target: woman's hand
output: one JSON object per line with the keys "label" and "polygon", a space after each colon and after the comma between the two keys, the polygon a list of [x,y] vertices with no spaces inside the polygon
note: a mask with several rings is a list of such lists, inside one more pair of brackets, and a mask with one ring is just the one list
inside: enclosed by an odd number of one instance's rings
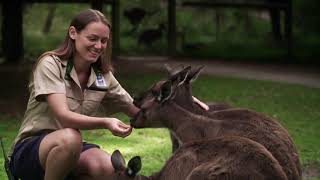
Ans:
{"label": "woman's hand", "polygon": [[192,96],[194,102],[198,104],[201,108],[207,111],[209,110],[209,106],[196,98],[197,97]]}
{"label": "woman's hand", "polygon": [[107,118],[107,128],[111,131],[113,135],[121,137],[125,137],[131,134],[132,130],[132,128],[131,126],[124,123],[118,119],[116,118]]}

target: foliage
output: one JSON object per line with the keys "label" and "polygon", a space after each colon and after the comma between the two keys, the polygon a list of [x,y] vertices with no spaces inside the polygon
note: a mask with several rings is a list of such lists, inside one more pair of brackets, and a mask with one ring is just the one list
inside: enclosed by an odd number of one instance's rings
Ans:
{"label": "foliage", "polygon": [[305,32],[309,32],[318,33],[320,30],[320,23],[319,25],[320,19],[320,11],[318,10],[320,6],[320,1],[316,0],[310,0],[306,1],[302,0],[295,0],[297,1],[293,1],[294,5],[294,10],[296,10],[294,15],[296,20],[295,23],[299,28],[301,31]]}
{"label": "foliage", "polygon": [[[177,56],[212,58],[252,60],[260,60],[277,61],[280,59],[285,59],[287,54],[287,45],[285,41],[279,44],[272,40],[270,20],[267,11],[261,11],[229,8],[225,9],[208,9],[190,8],[182,7],[178,1],[176,14],[177,32]],[[167,55],[167,28],[164,35],[160,40],[156,41],[150,46],[146,47],[138,44],[138,38],[144,30],[155,28],[161,23],[167,23],[167,2],[163,1],[156,3],[144,0],[136,0],[132,1],[120,1],[120,51],[121,55]],[[45,51],[56,48],[64,39],[71,18],[78,12],[89,7],[88,5],[60,4],[58,2],[51,30],[48,34],[44,34],[42,31],[47,13],[49,7],[45,4],[39,3],[33,3],[31,7],[25,8],[24,15],[24,37],[25,59],[29,60],[33,60]],[[299,0],[293,2],[294,23],[293,32],[294,33],[293,50],[296,59],[304,63],[312,61],[318,56],[320,44],[320,38],[317,27],[318,25],[318,11],[312,11],[308,8],[315,8],[318,2],[314,0],[310,1],[305,1]],[[135,33],[129,33],[132,27],[128,20],[123,14],[126,9],[134,8],[135,6],[143,9],[148,12],[157,12],[153,14],[145,17]],[[111,7],[106,5],[103,11],[110,20],[111,18]],[[290,58],[290,62],[294,61]]]}

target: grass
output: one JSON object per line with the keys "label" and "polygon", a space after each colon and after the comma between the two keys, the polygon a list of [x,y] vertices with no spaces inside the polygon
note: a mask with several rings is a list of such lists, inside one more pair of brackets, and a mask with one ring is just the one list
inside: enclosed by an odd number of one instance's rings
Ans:
{"label": "grass", "polygon": [[[318,110],[320,99],[320,93],[319,89],[310,88],[297,85],[291,85],[264,81],[244,80],[229,78],[202,76],[194,83],[194,95],[206,102],[215,101],[223,101],[237,107],[247,107],[266,114],[278,119],[283,126],[287,128],[299,150],[301,159],[304,166],[311,165],[320,167],[320,142],[318,139],[320,136],[320,120],[319,122],[320,113]],[[142,174],[149,175],[159,170],[165,162],[170,156],[171,149],[168,131],[165,129],[135,129],[133,133],[129,137],[124,139],[112,136],[108,131],[104,130],[85,131],[84,136],[86,140],[100,145],[101,147],[109,152],[118,149],[123,153],[127,161],[132,157],[139,154],[142,158],[143,165]],[[143,75],[138,74],[122,75],[117,78],[131,94],[136,94],[150,86],[154,82],[160,79],[161,75]],[[3,115],[0,115],[0,135],[4,140],[6,151],[9,151],[10,146],[17,132],[19,126],[20,120]],[[114,115],[128,123],[128,118],[121,113]],[[4,169],[0,169],[0,179],[5,179]],[[3,164],[3,159],[1,155],[0,160],[0,164]]]}

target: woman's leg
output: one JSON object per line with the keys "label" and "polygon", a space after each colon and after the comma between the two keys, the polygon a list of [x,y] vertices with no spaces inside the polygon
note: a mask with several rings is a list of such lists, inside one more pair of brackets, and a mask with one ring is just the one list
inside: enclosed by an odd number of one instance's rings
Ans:
{"label": "woman's leg", "polygon": [[45,171],[45,175],[44,180],[61,180],[65,178],[71,171],[71,170],[75,168],[79,159],[82,147],[82,140],[80,132],[74,129],[68,128],[64,129],[58,130],[49,134],[44,137],[40,144],[39,151],[39,157],[40,163],[42,167]]}
{"label": "woman's leg", "polygon": [[77,166],[73,172],[73,173],[76,177],[77,180],[88,180],[86,179],[95,180],[104,180],[109,179],[107,180],[113,179],[114,171],[113,167],[111,163],[111,159],[110,155],[106,152],[100,149],[96,148],[91,148],[81,153]]}

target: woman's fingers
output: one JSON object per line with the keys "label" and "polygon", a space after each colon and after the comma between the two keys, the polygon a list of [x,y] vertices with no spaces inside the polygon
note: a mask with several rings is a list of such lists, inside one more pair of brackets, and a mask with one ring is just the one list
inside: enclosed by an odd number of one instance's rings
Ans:
{"label": "woman's fingers", "polygon": [[196,98],[197,97],[192,96],[194,102],[198,104],[201,108],[207,111],[209,110],[209,106]]}
{"label": "woman's fingers", "polygon": [[117,136],[124,137],[125,137],[131,134],[132,130],[132,127],[129,125],[128,125],[117,119],[115,124],[114,125],[114,129],[113,127],[112,133]]}

